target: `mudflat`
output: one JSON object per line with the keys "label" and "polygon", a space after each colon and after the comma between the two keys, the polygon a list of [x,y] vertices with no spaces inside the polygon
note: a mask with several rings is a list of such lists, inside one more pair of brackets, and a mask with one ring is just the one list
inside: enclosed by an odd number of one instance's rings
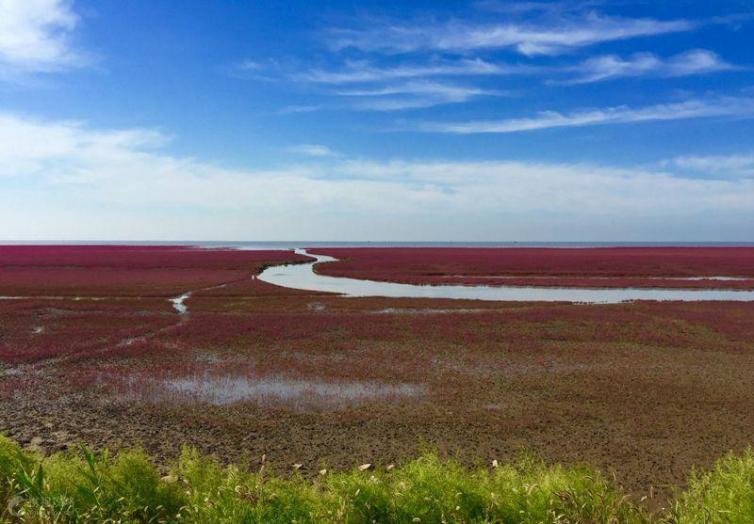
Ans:
{"label": "mudflat", "polygon": [[[754,422],[754,303],[717,302],[679,303],[642,302],[611,305],[507,303],[428,299],[347,298],[275,287],[253,278],[266,264],[306,260],[289,252],[247,252],[243,257],[224,250],[204,250],[197,254],[140,251],[132,278],[93,279],[92,275],[128,273],[127,254],[101,255],[102,264],[83,272],[75,257],[41,263],[45,256],[0,258],[0,295],[15,295],[14,300],[0,300],[0,431],[28,446],[52,452],[81,442],[97,449],[142,446],[167,463],[188,443],[225,461],[258,463],[263,454],[274,469],[285,473],[297,462],[305,475],[322,468],[350,468],[357,463],[402,463],[427,447],[474,464],[534,453],[553,463],[590,463],[611,474],[637,495],[681,485],[693,467],[708,467],[724,453],[751,445]],[[86,295],[76,290],[76,275],[57,276],[68,292],[41,293],[42,279],[20,280],[8,276],[22,271],[73,272],[86,276]],[[169,298],[191,290],[185,313],[176,311]],[[199,270],[206,273],[195,288],[181,280]],[[143,272],[160,272],[158,288],[143,280]]]}

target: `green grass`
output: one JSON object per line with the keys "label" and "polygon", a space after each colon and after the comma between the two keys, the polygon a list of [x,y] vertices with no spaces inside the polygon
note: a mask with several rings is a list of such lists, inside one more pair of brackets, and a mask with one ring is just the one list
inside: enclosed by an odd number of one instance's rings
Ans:
{"label": "green grass", "polygon": [[702,523],[754,523],[754,452],[750,449],[739,456],[729,455],[718,461],[712,471],[694,474],[690,480],[688,489],[678,496],[674,506],[675,520],[679,524]]}
{"label": "green grass", "polygon": [[493,468],[466,469],[454,461],[443,461],[431,453],[392,471],[374,470],[324,474],[312,481],[296,475],[287,478],[271,475],[262,468],[252,472],[233,466],[225,466],[188,448],[165,476],[141,450],[127,451],[114,456],[105,453],[95,456],[85,449],[44,458],[25,451],[12,441],[0,436],[0,522],[62,523],[195,522],[303,523],[442,522],[550,523],[657,522],[699,523],[706,522],[754,522],[754,455],[749,451],[739,457],[724,457],[711,472],[694,475],[686,492],[679,492],[670,512],[653,516],[642,510],[618,487],[590,468],[549,466],[531,458]]}

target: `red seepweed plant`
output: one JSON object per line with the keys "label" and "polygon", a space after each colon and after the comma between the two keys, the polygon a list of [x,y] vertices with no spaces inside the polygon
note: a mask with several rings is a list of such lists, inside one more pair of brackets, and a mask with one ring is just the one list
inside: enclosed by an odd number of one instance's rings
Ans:
{"label": "red seepweed plant", "polygon": [[[424,284],[515,285],[593,287],[661,287],[754,288],[754,247],[613,247],[608,248],[318,248],[310,251],[338,258],[338,262],[318,265],[316,269],[321,274],[376,280]],[[743,280],[719,279],[715,277],[735,277]]]}

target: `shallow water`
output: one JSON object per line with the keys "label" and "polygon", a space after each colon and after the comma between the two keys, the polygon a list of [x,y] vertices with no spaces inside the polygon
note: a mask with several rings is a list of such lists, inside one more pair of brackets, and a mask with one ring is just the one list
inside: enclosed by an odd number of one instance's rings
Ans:
{"label": "shallow water", "polygon": [[296,249],[297,253],[317,258],[313,263],[275,266],[269,267],[258,276],[260,280],[284,287],[311,291],[330,292],[352,297],[425,298],[440,298],[497,301],[533,301],[589,303],[617,303],[643,300],[666,301],[754,301],[754,290],[691,289],[635,288],[574,288],[511,286],[420,285],[374,281],[319,275],[312,270],[315,264],[338,261],[333,257],[309,254],[304,249]]}
{"label": "shallow water", "polygon": [[32,295],[25,295],[23,296],[0,296],[0,300],[38,300],[81,301],[103,301],[111,299],[115,299],[118,297],[94,297],[72,296],[54,296]]}
{"label": "shallow water", "polygon": [[[720,276],[683,276],[679,277],[671,276],[624,276],[620,277],[585,275],[581,276],[577,275],[567,275],[566,278],[580,278],[586,280],[612,280],[616,278],[658,280],[681,281],[687,281],[692,282],[708,280],[717,281],[752,281],[754,278],[750,277]],[[510,279],[538,279],[545,280],[559,278],[558,276],[546,275],[445,275],[440,278],[462,278],[485,279],[495,280]]]}
{"label": "shallow water", "polygon": [[370,313],[379,315],[384,314],[405,314],[409,315],[430,314],[453,314],[476,313],[495,311],[494,309],[476,308],[399,308],[390,307],[372,311]]}
{"label": "shallow water", "polygon": [[162,381],[161,385],[164,393],[170,396],[186,397],[216,405],[227,405],[244,401],[252,401],[264,405],[280,404],[296,407],[319,407],[336,408],[366,402],[372,400],[387,400],[421,396],[426,393],[424,386],[404,383],[392,384],[371,381],[357,382],[327,382],[315,380],[292,379],[284,377],[256,377],[208,376],[173,378]]}
{"label": "shallow water", "polygon": [[191,296],[192,292],[187,292],[177,297],[170,299],[170,301],[175,309],[179,315],[184,315],[188,313],[188,308],[185,302]]}

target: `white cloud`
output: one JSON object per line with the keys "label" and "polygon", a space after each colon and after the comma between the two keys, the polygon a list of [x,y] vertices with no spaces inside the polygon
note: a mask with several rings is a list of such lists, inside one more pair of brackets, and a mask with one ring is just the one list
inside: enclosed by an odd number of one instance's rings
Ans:
{"label": "white cloud", "polygon": [[698,156],[680,156],[663,163],[665,167],[673,167],[694,172],[698,175],[717,177],[754,177],[754,153],[746,154],[720,155]]}
{"label": "white cloud", "polygon": [[83,65],[86,61],[84,55],[71,44],[71,37],[80,20],[72,10],[70,0],[0,0],[0,74],[8,76],[42,72],[50,72]]}
{"label": "white cloud", "polygon": [[554,111],[543,111],[532,117],[507,119],[495,121],[478,121],[441,123],[436,121],[419,125],[420,130],[431,132],[463,134],[488,133],[511,133],[555,128],[662,121],[715,117],[740,117],[751,118],[754,114],[754,98],[742,97],[726,97],[706,100],[691,100],[675,103],[661,104],[637,108],[622,106],[562,113]]}
{"label": "white cloud", "polygon": [[[490,52],[511,50],[527,56],[574,53],[583,48],[609,42],[686,32],[711,24],[731,24],[733,19],[722,17],[695,20],[679,18],[669,19],[620,17],[598,12],[597,7],[608,7],[603,0],[580,0],[516,2],[481,0],[472,5],[486,13],[471,11],[468,17],[444,18],[439,14],[411,19],[395,19],[364,16],[325,30],[323,35],[331,51],[348,51],[331,58],[330,67],[277,68],[279,81],[306,82],[320,96],[372,97],[360,102],[324,102],[329,108],[386,111],[394,111],[465,102],[476,97],[503,94],[479,82],[480,77],[515,75],[533,75],[546,84],[571,84],[596,82],[622,77],[652,76],[666,78],[708,73],[741,68],[728,63],[711,50],[695,49],[665,58],[646,51],[628,56],[604,55],[588,59],[578,64],[506,60],[490,59]],[[466,85],[449,85],[455,77],[463,77]],[[255,60],[250,66],[255,70],[259,64]],[[346,90],[351,85],[360,87]]]}
{"label": "white cloud", "polygon": [[474,4],[479,9],[512,15],[529,15],[533,13],[552,14],[559,14],[581,12],[604,3],[604,0],[579,0],[569,1],[565,0],[557,1],[518,1],[480,0]]}
{"label": "white cloud", "polygon": [[486,75],[519,72],[527,68],[516,66],[502,66],[479,59],[465,59],[451,62],[446,61],[417,65],[404,65],[385,68],[375,67],[365,62],[347,62],[346,69],[325,71],[314,69],[291,77],[298,81],[311,82],[331,86],[325,94],[337,96],[346,101],[341,107],[365,111],[395,111],[433,107],[439,105],[465,102],[473,98],[484,96],[501,96],[504,92],[476,87],[431,80],[432,77]]}
{"label": "white cloud", "polygon": [[315,239],[517,239],[566,240],[630,239],[659,240],[711,237],[734,239],[747,238],[754,215],[754,178],[682,178],[667,170],[622,169],[582,164],[510,162],[397,161],[390,162],[362,161],[335,158],[326,163],[295,163],[272,170],[226,169],[200,160],[172,155],[164,149],[166,137],[149,130],[97,130],[80,123],[37,121],[15,115],[0,115],[0,167],[1,171],[0,214],[4,238],[215,239]]}
{"label": "white cloud", "polygon": [[87,129],[79,122],[66,121],[50,122],[41,121],[0,113],[0,177],[11,177],[34,173],[55,176],[60,175],[69,178],[75,173],[84,174],[84,165],[94,165],[101,161],[113,162],[133,158],[134,154],[145,155],[151,150],[161,147],[168,141],[167,137],[151,130],[141,129],[131,129],[108,131],[92,131]]}
{"label": "white cloud", "polygon": [[531,71],[533,67],[502,65],[475,58],[477,59],[464,59],[452,62],[445,61],[436,63],[414,64],[382,68],[374,66],[365,62],[347,62],[345,68],[341,70],[327,70],[315,69],[293,77],[297,79],[318,83],[333,84],[340,84],[388,81],[402,79],[424,78],[442,76],[472,76],[513,74]]}
{"label": "white cloud", "polygon": [[334,49],[354,48],[370,52],[401,53],[420,51],[442,51],[465,52],[477,50],[511,48],[525,55],[553,55],[599,43],[688,31],[698,26],[695,22],[681,19],[671,20],[660,20],[648,18],[623,18],[606,16],[591,11],[582,17],[559,17],[554,20],[548,19],[537,23],[515,22],[492,24],[453,20],[448,22],[379,23],[364,29],[334,29],[330,31],[331,44]]}
{"label": "white cloud", "polygon": [[651,53],[637,53],[625,59],[615,55],[606,55],[590,58],[572,69],[580,75],[567,83],[590,83],[624,77],[655,76],[662,77],[677,77],[731,70],[737,68],[723,60],[714,52],[702,49],[695,49],[663,59]]}
{"label": "white cloud", "polygon": [[286,106],[279,110],[278,114],[284,115],[289,114],[295,114],[315,112],[324,108],[321,104],[313,104],[311,105],[292,105]]}
{"label": "white cloud", "polygon": [[259,62],[248,59],[240,61],[236,66],[236,68],[241,71],[257,71],[264,68],[264,65]]}
{"label": "white cloud", "polygon": [[294,154],[316,157],[328,157],[339,156],[339,154],[327,146],[315,144],[299,144],[286,148],[287,151]]}
{"label": "white cloud", "polygon": [[338,91],[337,94],[346,97],[364,99],[352,104],[353,108],[361,110],[384,111],[392,111],[419,108],[424,108],[447,104],[464,102],[479,96],[498,96],[504,93],[468,86],[464,86],[417,80],[401,84],[382,86],[374,88],[367,88]]}

